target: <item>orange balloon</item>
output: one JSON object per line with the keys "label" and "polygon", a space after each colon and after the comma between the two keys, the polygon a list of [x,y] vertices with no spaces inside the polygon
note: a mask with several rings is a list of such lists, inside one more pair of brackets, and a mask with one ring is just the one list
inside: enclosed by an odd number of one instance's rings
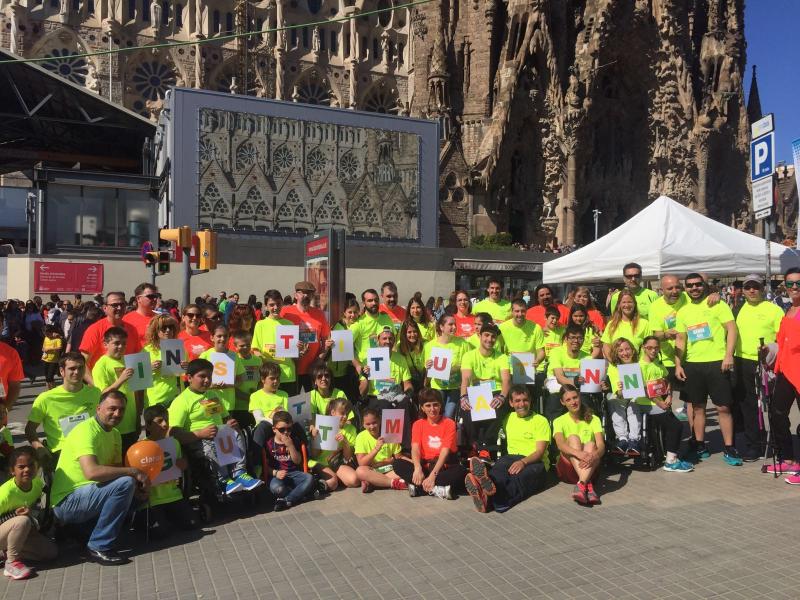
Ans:
{"label": "orange balloon", "polygon": [[149,440],[143,440],[135,443],[127,451],[125,459],[126,465],[137,469],[146,474],[151,482],[158,476],[162,469],[164,462],[164,454],[162,449],[155,441]]}

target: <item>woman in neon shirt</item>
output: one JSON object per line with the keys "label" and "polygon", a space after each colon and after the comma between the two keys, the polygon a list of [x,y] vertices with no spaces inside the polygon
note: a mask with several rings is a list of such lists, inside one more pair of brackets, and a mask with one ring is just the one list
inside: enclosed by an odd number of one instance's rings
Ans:
{"label": "woman in neon shirt", "polygon": [[426,378],[426,384],[430,387],[441,391],[444,401],[444,413],[446,417],[453,418],[458,408],[461,384],[461,362],[464,353],[471,349],[464,340],[456,336],[456,319],[451,315],[443,314],[438,320],[436,324],[437,337],[425,345],[425,370],[429,369],[434,365],[430,355],[433,348],[449,349],[452,355],[449,379],[445,380]]}
{"label": "woman in neon shirt", "polygon": [[[158,403],[168,407],[180,392],[177,375],[161,375],[161,369],[162,365],[160,344],[163,339],[176,339],[178,324],[170,315],[157,315],[149,323],[144,337],[145,344],[143,351],[149,353],[152,364],[153,374],[153,386],[145,390],[146,396],[146,406],[151,406]],[[185,369],[189,362],[184,361],[181,366]]]}
{"label": "woman in neon shirt", "polygon": [[400,328],[396,350],[401,355],[405,358],[411,377],[412,386],[415,396],[423,386],[425,378],[424,353],[424,344],[419,325],[414,321],[408,319],[402,323]]}
{"label": "woman in neon shirt", "polygon": [[427,342],[435,337],[435,325],[428,311],[425,306],[419,298],[413,297],[409,302],[407,308],[407,316],[416,322],[419,327],[423,342]]}
{"label": "woman in neon shirt", "polygon": [[636,299],[631,290],[624,289],[619,293],[617,305],[612,316],[601,337],[603,344],[603,356],[611,362],[611,345],[616,339],[625,338],[632,342],[634,349],[638,352],[644,338],[652,334],[649,322],[639,315]]}
{"label": "woman in neon shirt", "polygon": [[582,327],[584,331],[584,341],[581,350],[592,356],[592,358],[596,358],[600,356],[602,351],[602,344],[600,338],[600,333],[588,316],[588,311],[584,305],[576,303],[572,305],[570,312],[570,322]]}

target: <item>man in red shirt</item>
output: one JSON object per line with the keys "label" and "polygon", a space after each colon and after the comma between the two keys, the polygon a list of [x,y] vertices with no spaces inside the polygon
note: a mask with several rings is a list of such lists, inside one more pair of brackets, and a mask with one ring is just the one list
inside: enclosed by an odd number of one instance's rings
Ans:
{"label": "man in red shirt", "polygon": [[137,305],[137,309],[135,311],[128,313],[123,317],[123,321],[135,328],[138,333],[139,343],[143,347],[147,327],[152,319],[155,315],[154,309],[158,302],[160,295],[156,287],[148,283],[141,283],[135,288],[134,293]]}
{"label": "man in red shirt", "polygon": [[545,326],[545,311],[547,307],[554,306],[558,309],[560,316],[558,325],[566,326],[569,321],[570,308],[563,304],[554,302],[552,290],[548,284],[541,284],[535,288],[535,296],[537,304],[528,309],[526,313],[526,319],[538,324],[541,328]]}
{"label": "man in red shirt", "polygon": [[[9,411],[18,398],[22,380],[25,377],[23,372],[22,363],[18,354],[14,348],[0,341],[0,400]],[[0,330],[3,330],[3,315],[0,311]]]}
{"label": "man in red shirt", "polygon": [[311,300],[316,290],[314,285],[307,281],[300,281],[295,286],[295,304],[282,306],[280,317],[286,319],[299,326],[300,342],[300,356],[296,364],[298,382],[304,391],[311,391],[314,386],[311,370],[311,366],[315,361],[325,359],[332,345],[329,325],[323,311],[317,308],[311,307]]}
{"label": "man in red shirt", "polygon": [[86,375],[87,383],[92,384],[90,370],[104,353],[103,336],[110,327],[121,327],[126,330],[128,335],[126,343],[125,354],[132,354],[138,352],[141,348],[137,331],[132,325],[123,321],[123,315],[125,314],[126,300],[124,292],[109,292],[102,307],[106,317],[92,324],[85,332],[82,338],[79,350],[84,356],[87,362]]}
{"label": "man in red shirt", "polygon": [[381,288],[381,296],[382,302],[379,307],[379,312],[389,315],[395,326],[395,331],[399,330],[401,324],[406,318],[406,309],[397,304],[398,300],[398,290],[396,284],[392,281],[386,281]]}

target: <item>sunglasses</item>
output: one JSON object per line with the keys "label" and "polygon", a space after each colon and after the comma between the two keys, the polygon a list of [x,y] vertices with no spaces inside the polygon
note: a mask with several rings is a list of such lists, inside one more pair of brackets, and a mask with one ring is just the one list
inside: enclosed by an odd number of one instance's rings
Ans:
{"label": "sunglasses", "polygon": [[285,434],[291,431],[291,427],[274,427],[275,431],[276,431],[282,434]]}
{"label": "sunglasses", "polygon": [[198,319],[202,316],[201,315],[200,313],[185,313],[185,315],[184,316],[190,319]]}
{"label": "sunglasses", "polygon": [[172,331],[176,329],[177,328],[173,325],[166,325],[161,327],[160,326],[160,331]]}
{"label": "sunglasses", "polygon": [[107,303],[106,307],[107,306],[110,307],[114,309],[121,309],[125,307],[127,305],[123,302],[118,302],[120,303]]}
{"label": "sunglasses", "polygon": [[790,289],[794,287],[796,287],[800,288],[800,280],[795,280],[791,281],[787,280],[784,283],[785,287]]}
{"label": "sunglasses", "polygon": [[694,282],[688,283],[688,281],[685,285],[686,288],[700,288],[704,287],[705,284],[702,282]]}
{"label": "sunglasses", "polygon": [[318,379],[331,379],[331,376],[327,374],[321,374],[316,377]]}
{"label": "sunglasses", "polygon": [[629,274],[631,273],[627,274],[623,274],[624,278],[631,279],[637,279],[641,277],[641,273],[635,273]]}
{"label": "sunglasses", "polygon": [[743,285],[743,289],[746,290],[760,290],[761,286],[757,284],[745,284],[747,285]]}
{"label": "sunglasses", "polygon": [[162,297],[160,293],[150,293],[152,294],[147,294],[141,295],[151,300],[156,300]]}

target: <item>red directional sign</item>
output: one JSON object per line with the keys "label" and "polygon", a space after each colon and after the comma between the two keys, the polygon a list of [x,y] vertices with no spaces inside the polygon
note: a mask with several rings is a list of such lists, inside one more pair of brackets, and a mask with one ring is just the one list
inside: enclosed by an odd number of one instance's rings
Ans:
{"label": "red directional sign", "polygon": [[56,293],[95,294],[102,293],[103,289],[104,266],[100,264],[86,263],[74,263],[47,261],[34,261],[34,293]]}

